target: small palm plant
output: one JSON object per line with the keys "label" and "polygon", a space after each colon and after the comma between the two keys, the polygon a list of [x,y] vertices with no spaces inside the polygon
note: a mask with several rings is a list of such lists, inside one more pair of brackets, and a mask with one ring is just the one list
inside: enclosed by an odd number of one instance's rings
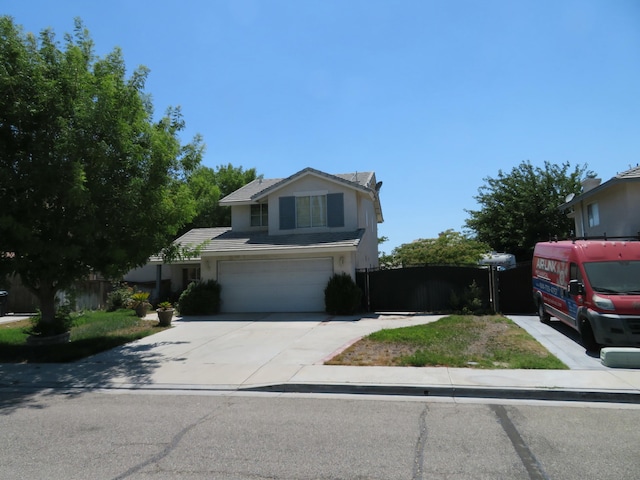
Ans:
{"label": "small palm plant", "polygon": [[174,307],[172,305],[170,302],[166,301],[162,302],[160,302],[157,307],[158,311],[159,310],[165,311],[170,309]]}
{"label": "small palm plant", "polygon": [[130,302],[130,308],[134,309],[137,316],[142,318],[145,317],[151,305],[148,300],[150,294],[147,292],[136,292],[131,295]]}
{"label": "small palm plant", "polygon": [[171,323],[171,321],[174,311],[172,304],[168,301],[164,301],[159,303],[156,310],[158,315],[159,325],[162,326],[169,326]]}

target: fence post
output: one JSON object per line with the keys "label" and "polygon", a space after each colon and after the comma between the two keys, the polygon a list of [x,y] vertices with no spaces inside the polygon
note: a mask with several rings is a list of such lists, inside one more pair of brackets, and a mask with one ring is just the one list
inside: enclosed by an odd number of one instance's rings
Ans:
{"label": "fence post", "polygon": [[490,289],[491,293],[490,296],[492,300],[493,308],[495,313],[500,313],[499,300],[498,272],[498,267],[491,265],[490,268]]}

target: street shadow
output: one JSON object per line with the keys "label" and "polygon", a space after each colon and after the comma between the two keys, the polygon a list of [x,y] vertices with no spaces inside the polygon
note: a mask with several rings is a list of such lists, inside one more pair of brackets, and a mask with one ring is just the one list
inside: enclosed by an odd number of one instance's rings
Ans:
{"label": "street shadow", "polygon": [[0,415],[8,415],[19,409],[30,408],[40,409],[46,407],[46,402],[42,402],[42,396],[65,394],[70,397],[80,396],[88,392],[104,389],[115,388],[123,384],[143,385],[152,383],[153,373],[168,359],[153,349],[164,346],[189,342],[179,342],[161,341],[153,343],[145,344],[130,343],[74,362],[64,363],[40,363],[0,364]]}

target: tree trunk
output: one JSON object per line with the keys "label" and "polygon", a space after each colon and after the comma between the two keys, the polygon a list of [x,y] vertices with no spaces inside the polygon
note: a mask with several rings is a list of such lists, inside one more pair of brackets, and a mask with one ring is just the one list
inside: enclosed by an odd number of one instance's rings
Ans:
{"label": "tree trunk", "polygon": [[54,320],[56,311],[55,306],[55,298],[57,291],[52,284],[43,282],[35,293],[38,299],[40,305],[41,321],[46,324],[51,324]]}

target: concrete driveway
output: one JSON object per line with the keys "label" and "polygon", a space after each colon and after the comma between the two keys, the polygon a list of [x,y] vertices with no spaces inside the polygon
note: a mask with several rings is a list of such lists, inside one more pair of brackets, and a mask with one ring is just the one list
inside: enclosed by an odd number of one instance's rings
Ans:
{"label": "concrete driveway", "polygon": [[[278,383],[289,381],[305,366],[320,365],[339,350],[365,335],[384,328],[395,328],[437,321],[442,316],[420,315],[401,315],[335,317],[317,313],[280,313],[276,314],[223,314],[212,317],[176,319],[171,329],[84,360],[83,363],[106,364],[122,361],[123,356],[131,361],[146,362],[152,361],[157,367],[150,374],[149,380],[155,384],[172,385],[177,384],[208,385],[214,384],[222,388]],[[127,377],[112,379],[117,382],[127,382]]]}

